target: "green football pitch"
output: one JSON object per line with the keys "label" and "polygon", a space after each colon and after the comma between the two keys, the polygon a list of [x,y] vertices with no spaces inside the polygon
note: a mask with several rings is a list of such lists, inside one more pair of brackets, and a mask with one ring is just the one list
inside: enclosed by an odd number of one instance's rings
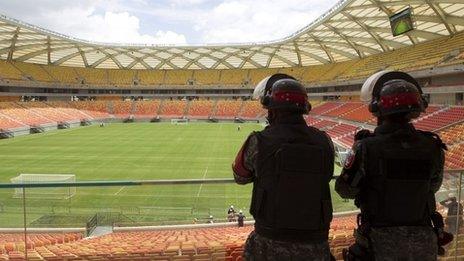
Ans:
{"label": "green football pitch", "polygon": [[[192,179],[213,178],[232,178],[231,165],[236,153],[250,132],[264,128],[258,124],[241,124],[241,131],[237,131],[238,124],[226,123],[195,123],[184,125],[173,125],[169,123],[136,123],[126,124],[114,123],[103,127],[93,126],[47,132],[0,141],[0,182],[10,183],[10,179],[22,173],[41,174],[74,174],[77,181],[102,180]],[[136,225],[178,223],[191,223],[195,219],[203,223],[210,214],[216,219],[224,219],[229,204],[248,213],[252,185],[219,184],[211,185],[204,185],[168,185],[158,186],[77,188],[75,195],[68,199],[50,198],[42,196],[37,190],[47,196],[47,189],[26,190],[27,222],[29,226],[43,227],[64,226],[83,226],[88,219],[97,213],[106,221],[129,225]],[[14,189],[0,189],[0,227],[15,227],[23,225],[22,199],[13,197]],[[333,197],[335,211],[351,210],[353,204],[344,202],[334,192]]]}

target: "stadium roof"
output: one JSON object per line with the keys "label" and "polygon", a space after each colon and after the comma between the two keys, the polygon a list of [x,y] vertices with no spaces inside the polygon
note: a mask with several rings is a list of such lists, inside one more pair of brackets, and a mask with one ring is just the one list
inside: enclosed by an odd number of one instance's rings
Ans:
{"label": "stadium roof", "polygon": [[[292,35],[283,39],[271,42],[238,44],[181,46],[167,45],[125,45],[89,42],[46,30],[5,16],[0,16],[0,58],[5,60],[80,67],[143,69],[219,69],[266,68],[304,66],[331,63],[359,58],[412,45],[444,36],[455,34],[464,30],[464,0],[343,0],[336,4],[333,8],[310,24]],[[413,10],[413,17],[415,24],[415,30],[393,38],[388,17],[410,6]]]}

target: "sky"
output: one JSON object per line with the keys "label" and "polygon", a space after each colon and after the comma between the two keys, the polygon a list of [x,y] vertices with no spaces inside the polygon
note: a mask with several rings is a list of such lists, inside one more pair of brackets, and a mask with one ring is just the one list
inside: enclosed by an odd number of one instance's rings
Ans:
{"label": "sky", "polygon": [[275,40],[288,36],[307,25],[335,5],[338,0],[0,0],[0,13],[13,18],[57,32],[85,40],[110,43],[154,44],[173,44],[177,45],[200,44],[257,42]]}

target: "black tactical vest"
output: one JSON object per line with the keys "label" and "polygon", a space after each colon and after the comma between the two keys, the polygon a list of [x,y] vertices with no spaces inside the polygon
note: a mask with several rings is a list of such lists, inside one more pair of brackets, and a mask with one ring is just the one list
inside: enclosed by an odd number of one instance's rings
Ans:
{"label": "black tactical vest", "polygon": [[333,150],[327,136],[315,128],[309,127],[304,124],[279,124],[267,128],[261,132],[257,133],[258,141],[257,177],[254,182],[252,200],[250,212],[255,220],[255,229],[257,233],[270,238],[287,241],[321,242],[327,240],[329,227],[332,217],[332,208],[329,183],[332,176],[333,162]]}
{"label": "black tactical vest", "polygon": [[361,149],[362,156],[361,169],[365,176],[361,189],[360,195],[357,200],[362,213],[363,220],[368,222],[373,227],[398,226],[423,226],[430,225],[430,215],[435,209],[435,197],[430,188],[433,169],[437,169],[436,165],[441,154],[441,149],[433,138],[413,129],[400,129],[392,133],[376,135],[362,140]]}

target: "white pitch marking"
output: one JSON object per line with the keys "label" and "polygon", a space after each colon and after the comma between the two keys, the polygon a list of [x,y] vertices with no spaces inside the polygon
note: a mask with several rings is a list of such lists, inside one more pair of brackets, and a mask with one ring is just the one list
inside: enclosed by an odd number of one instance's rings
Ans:
{"label": "white pitch marking", "polygon": [[124,186],[122,187],[115,193],[112,195],[117,195],[126,187]]}
{"label": "white pitch marking", "polygon": [[[196,196],[196,198],[199,198],[199,196],[201,192],[203,184],[200,184],[200,186],[198,192]],[[206,167],[204,174],[202,178],[203,179],[205,179],[208,171],[208,167]]]}

